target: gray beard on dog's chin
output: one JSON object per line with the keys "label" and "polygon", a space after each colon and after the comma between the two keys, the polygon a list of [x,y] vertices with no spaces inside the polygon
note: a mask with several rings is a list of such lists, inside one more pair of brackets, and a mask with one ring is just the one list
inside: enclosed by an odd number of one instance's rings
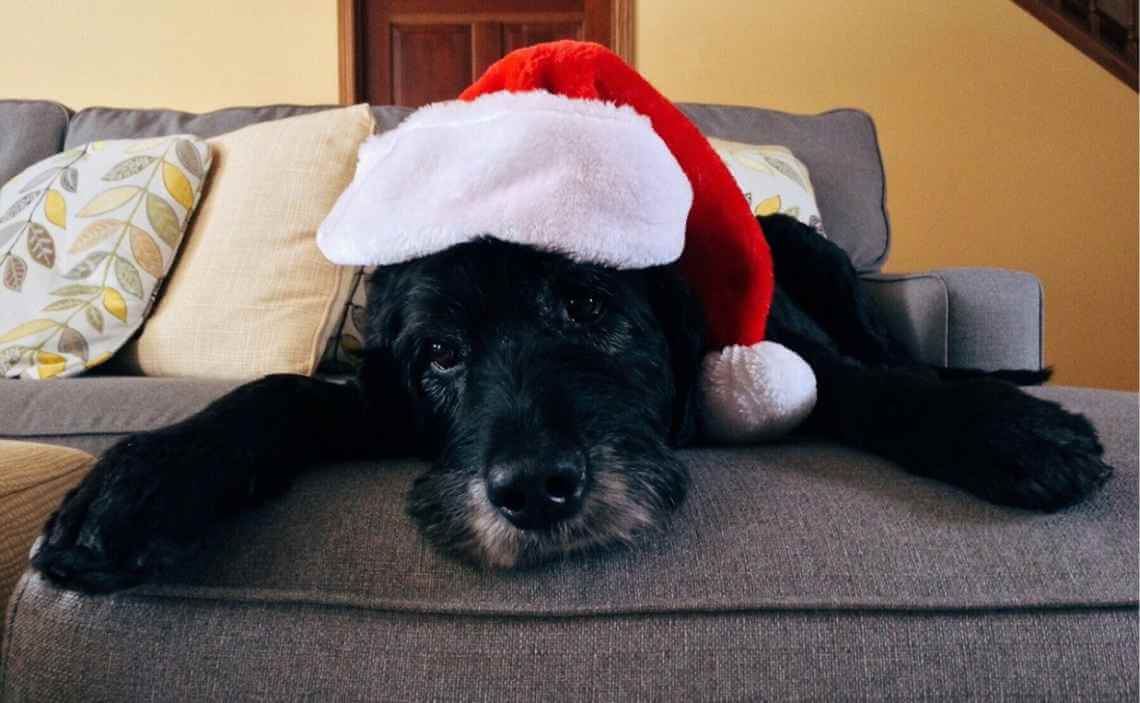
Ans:
{"label": "gray beard on dog's chin", "polygon": [[525,568],[577,554],[633,545],[641,536],[664,527],[667,518],[683,500],[688,484],[687,467],[668,451],[656,461],[632,466],[616,458],[608,448],[596,447],[591,453],[592,485],[579,513],[573,517],[544,530],[522,530],[503,516],[488,499],[485,481],[479,473],[467,478],[460,484],[452,484],[453,499],[447,507],[436,503],[441,493],[437,484],[420,486],[412,491],[410,511],[420,530],[432,546],[449,555],[476,566],[497,569]]}
{"label": "gray beard on dog's chin", "polygon": [[531,565],[583,551],[619,544],[632,544],[636,536],[657,526],[654,511],[632,497],[626,480],[621,474],[603,472],[594,478],[593,489],[578,515],[547,530],[538,531],[518,529],[502,516],[487,499],[485,484],[482,479],[474,479],[468,483],[470,550],[478,562],[494,568],[508,569]]}

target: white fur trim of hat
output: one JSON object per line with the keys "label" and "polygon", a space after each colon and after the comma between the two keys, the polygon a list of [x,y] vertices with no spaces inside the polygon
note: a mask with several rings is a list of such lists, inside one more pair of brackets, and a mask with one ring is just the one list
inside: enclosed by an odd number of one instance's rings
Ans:
{"label": "white fur trim of hat", "polygon": [[318,231],[317,244],[330,261],[344,265],[383,265],[399,263],[437,252],[484,235],[622,269],[642,268],[677,261],[684,247],[686,223],[692,200],[692,186],[675,158],[646,117],[627,106],[535,91],[490,93],[471,101],[448,101],[421,108],[394,129],[370,138],[361,147],[356,175]]}

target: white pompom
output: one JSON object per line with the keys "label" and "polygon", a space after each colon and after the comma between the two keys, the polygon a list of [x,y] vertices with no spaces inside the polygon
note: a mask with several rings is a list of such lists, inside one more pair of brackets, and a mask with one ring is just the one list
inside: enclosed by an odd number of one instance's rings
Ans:
{"label": "white pompom", "polygon": [[749,347],[732,346],[707,354],[703,362],[702,379],[705,407],[705,433],[709,439],[721,442],[742,443],[773,439],[789,432],[806,419],[816,402],[816,379],[810,367],[801,357],[780,344],[766,341]]}

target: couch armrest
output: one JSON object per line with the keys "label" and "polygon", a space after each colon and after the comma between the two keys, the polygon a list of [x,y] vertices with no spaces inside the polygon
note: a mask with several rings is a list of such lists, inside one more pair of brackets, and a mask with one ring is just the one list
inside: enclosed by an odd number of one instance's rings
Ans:
{"label": "couch armrest", "polygon": [[987,369],[1040,369],[1043,364],[1043,296],[1039,280],[1031,274],[1003,269],[983,268],[956,268],[909,274],[871,274],[862,277],[863,288],[880,311],[890,331],[921,362],[940,366]]}

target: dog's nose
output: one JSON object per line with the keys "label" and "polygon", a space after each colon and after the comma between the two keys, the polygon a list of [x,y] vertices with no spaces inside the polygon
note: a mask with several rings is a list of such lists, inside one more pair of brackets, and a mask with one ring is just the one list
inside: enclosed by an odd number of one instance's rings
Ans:
{"label": "dog's nose", "polygon": [[488,470],[486,481],[489,501],[509,520],[520,529],[543,529],[574,516],[580,509],[586,486],[586,474],[584,462],[577,458],[566,457],[552,462],[542,464],[540,468],[519,462],[507,462],[495,464]]}

